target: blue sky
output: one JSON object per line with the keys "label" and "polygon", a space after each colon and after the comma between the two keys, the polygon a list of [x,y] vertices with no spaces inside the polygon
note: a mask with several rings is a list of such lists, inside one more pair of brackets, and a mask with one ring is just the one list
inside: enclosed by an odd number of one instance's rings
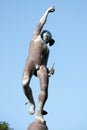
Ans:
{"label": "blue sky", "polygon": [[[55,13],[49,14],[47,22],[43,28],[51,31],[56,42],[54,46],[50,50],[50,55],[48,63],[49,68],[55,61],[55,75],[50,78],[49,89],[49,96],[45,106],[45,108],[48,112],[48,116],[45,116],[49,130],[87,130],[87,0],[72,0],[74,1],[66,0],[53,0],[49,1],[45,0],[44,1],[38,0],[31,0],[33,1],[27,0],[0,0],[0,46],[1,44],[0,51],[0,99],[0,121],[5,121],[9,123],[11,127],[12,127],[16,130],[26,130],[29,125],[34,119],[35,115],[31,116],[28,113],[29,105],[25,106],[25,103],[27,100],[23,92],[22,85],[22,74],[28,52],[29,41],[31,40],[32,34],[40,18],[48,7],[55,6]],[[36,104],[36,106],[38,101],[39,87],[39,82],[38,78],[33,77],[31,83],[31,87],[32,87]]]}

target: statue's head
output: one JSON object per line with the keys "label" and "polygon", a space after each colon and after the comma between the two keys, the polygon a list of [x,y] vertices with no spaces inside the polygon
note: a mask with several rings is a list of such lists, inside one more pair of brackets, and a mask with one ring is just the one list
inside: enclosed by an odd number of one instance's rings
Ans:
{"label": "statue's head", "polygon": [[41,38],[46,42],[44,43],[49,43],[49,46],[52,46],[54,44],[55,40],[53,39],[52,38],[52,34],[47,30],[43,30],[41,33]]}

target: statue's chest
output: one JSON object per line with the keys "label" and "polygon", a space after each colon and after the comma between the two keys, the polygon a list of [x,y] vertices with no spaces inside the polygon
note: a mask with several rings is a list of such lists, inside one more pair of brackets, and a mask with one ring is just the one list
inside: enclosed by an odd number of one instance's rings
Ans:
{"label": "statue's chest", "polygon": [[47,44],[46,44],[40,36],[38,36],[35,40],[35,44],[34,42],[35,47],[39,48],[43,50],[48,50]]}

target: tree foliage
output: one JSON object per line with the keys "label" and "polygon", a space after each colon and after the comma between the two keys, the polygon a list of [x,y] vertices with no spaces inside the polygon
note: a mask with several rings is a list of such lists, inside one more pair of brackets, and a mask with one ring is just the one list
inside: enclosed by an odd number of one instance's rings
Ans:
{"label": "tree foliage", "polygon": [[9,124],[6,122],[0,122],[0,130],[15,130],[12,128],[10,128]]}

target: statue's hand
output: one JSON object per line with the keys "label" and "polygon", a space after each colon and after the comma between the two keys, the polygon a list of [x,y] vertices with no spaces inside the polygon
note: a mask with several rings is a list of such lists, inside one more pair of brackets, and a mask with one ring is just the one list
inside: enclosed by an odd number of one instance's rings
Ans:
{"label": "statue's hand", "polygon": [[48,7],[48,12],[54,12],[55,10],[55,8],[54,7],[50,7],[49,9]]}
{"label": "statue's hand", "polygon": [[49,71],[49,75],[52,76],[50,75],[54,75],[54,73],[55,69],[51,68]]}
{"label": "statue's hand", "polygon": [[54,63],[51,68],[50,67],[48,75],[50,76],[54,74],[55,69],[54,68]]}

